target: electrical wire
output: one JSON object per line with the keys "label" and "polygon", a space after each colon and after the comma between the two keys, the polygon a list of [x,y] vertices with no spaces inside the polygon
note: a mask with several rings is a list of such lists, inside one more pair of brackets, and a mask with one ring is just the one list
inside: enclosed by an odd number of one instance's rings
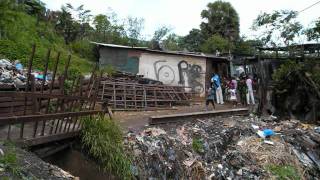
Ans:
{"label": "electrical wire", "polygon": [[298,12],[299,13],[300,13],[307,10],[308,9],[309,9],[314,6],[320,3],[320,1],[317,1],[317,2],[309,6]]}

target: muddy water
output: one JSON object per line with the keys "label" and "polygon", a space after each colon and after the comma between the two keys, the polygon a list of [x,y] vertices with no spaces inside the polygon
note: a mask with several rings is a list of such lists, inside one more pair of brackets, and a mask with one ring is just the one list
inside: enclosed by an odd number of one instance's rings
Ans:
{"label": "muddy water", "polygon": [[80,151],[68,148],[68,149],[64,150],[45,159],[44,160],[52,164],[56,165],[66,171],[70,172],[71,174],[80,178],[80,180],[103,180],[116,179],[109,174],[110,173],[105,173],[101,171],[95,162],[89,159],[82,153]]}

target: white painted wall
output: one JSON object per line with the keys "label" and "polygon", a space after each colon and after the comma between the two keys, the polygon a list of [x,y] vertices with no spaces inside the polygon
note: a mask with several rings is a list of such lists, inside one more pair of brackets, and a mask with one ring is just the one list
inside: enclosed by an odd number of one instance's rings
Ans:
{"label": "white painted wall", "polygon": [[[205,97],[205,79],[206,63],[206,59],[201,57],[182,56],[176,55],[163,54],[147,53],[142,53],[140,57],[139,64],[139,75],[143,75],[147,78],[158,80],[168,85],[183,86],[190,87],[197,92],[199,92],[201,97]],[[182,80],[184,80],[183,84],[180,77],[179,72],[182,74]],[[180,66],[181,67],[179,70],[179,62],[184,61]]]}

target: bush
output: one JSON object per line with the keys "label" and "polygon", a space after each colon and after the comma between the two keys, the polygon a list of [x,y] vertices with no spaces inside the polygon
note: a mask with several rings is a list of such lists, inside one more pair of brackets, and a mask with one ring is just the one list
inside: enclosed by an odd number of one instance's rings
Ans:
{"label": "bush", "polygon": [[126,154],[123,147],[122,138],[123,138],[120,127],[112,120],[101,117],[95,117],[91,118],[90,117],[82,119],[83,125],[81,133],[81,140],[85,149],[88,149],[88,153],[95,159],[99,162],[100,166],[106,171],[110,171],[117,176],[122,179],[131,179],[131,174],[130,167],[131,163]]}
{"label": "bush", "polygon": [[71,47],[74,52],[78,54],[81,58],[85,58],[91,61],[95,61],[96,60],[93,53],[93,48],[94,48],[93,44],[89,43],[91,42],[87,40],[82,40],[78,41],[71,43]]}

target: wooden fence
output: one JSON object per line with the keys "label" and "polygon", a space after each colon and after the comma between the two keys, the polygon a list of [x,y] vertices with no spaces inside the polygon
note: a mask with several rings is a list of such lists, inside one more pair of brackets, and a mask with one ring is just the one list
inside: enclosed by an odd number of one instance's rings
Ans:
{"label": "wooden fence", "polygon": [[[101,75],[96,74],[96,66],[88,80],[81,76],[75,79],[68,79],[68,69],[71,59],[70,54],[64,68],[63,76],[57,77],[57,69],[59,62],[60,53],[58,53],[53,70],[52,80],[46,85],[45,80],[47,75],[50,56],[50,49],[48,52],[44,66],[44,77],[41,83],[36,83],[35,78],[31,75],[33,57],[35,52],[35,47],[34,45],[28,66],[27,82],[24,91],[4,91],[0,92],[0,136],[2,140],[9,139],[17,142],[21,142],[27,145],[37,145],[67,138],[75,136],[79,131],[81,127],[81,123],[80,119],[86,117],[96,115],[103,112],[95,110],[95,107]],[[68,88],[64,87],[67,81],[72,85]]]}
{"label": "wooden fence", "polygon": [[186,92],[184,87],[173,86],[161,85],[155,85],[145,84],[131,83],[111,81],[102,81],[100,87],[99,93],[99,97],[100,101],[108,101],[109,105],[115,110],[146,110],[166,108],[172,107],[174,105],[180,103],[189,103],[192,97],[192,93]]}

